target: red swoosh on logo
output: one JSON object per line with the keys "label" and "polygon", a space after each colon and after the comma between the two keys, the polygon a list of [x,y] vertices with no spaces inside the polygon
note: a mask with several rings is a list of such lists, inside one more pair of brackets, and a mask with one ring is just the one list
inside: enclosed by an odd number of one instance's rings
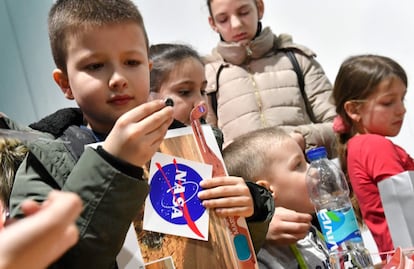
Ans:
{"label": "red swoosh on logo", "polygon": [[[204,238],[203,234],[201,233],[191,217],[187,206],[185,200],[186,202],[185,197],[183,192],[181,192],[179,196],[183,199],[184,203],[182,207],[180,205],[179,207],[181,210],[189,228],[197,235],[202,238]],[[162,173],[163,177],[168,185],[169,189],[173,195],[175,201],[177,201],[177,197],[175,195],[173,191],[173,188],[168,180],[168,179],[163,170],[161,164],[157,162],[156,165],[159,171]],[[173,160],[175,166],[177,171],[177,163],[175,157]],[[179,179],[178,184],[182,187],[181,182]]]}

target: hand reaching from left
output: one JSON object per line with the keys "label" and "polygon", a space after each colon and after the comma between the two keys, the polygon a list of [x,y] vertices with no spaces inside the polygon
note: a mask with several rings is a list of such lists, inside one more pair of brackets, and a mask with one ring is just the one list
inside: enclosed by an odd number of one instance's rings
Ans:
{"label": "hand reaching from left", "polygon": [[198,193],[198,197],[202,200],[203,206],[210,209],[214,209],[217,214],[222,217],[233,216],[249,217],[253,215],[254,209],[253,199],[250,193],[250,191],[243,178],[231,176],[223,176],[209,179],[205,179],[200,182],[200,186],[204,189]]}
{"label": "hand reaching from left", "polygon": [[0,233],[0,268],[16,269],[29,268],[37,269],[45,268],[60,256],[78,241],[79,232],[75,222],[82,209],[82,202],[79,196],[73,193],[58,191],[52,191],[45,202],[40,204],[34,201],[28,200],[24,201],[22,205],[22,210],[26,216],[24,219],[18,220],[7,226]]}

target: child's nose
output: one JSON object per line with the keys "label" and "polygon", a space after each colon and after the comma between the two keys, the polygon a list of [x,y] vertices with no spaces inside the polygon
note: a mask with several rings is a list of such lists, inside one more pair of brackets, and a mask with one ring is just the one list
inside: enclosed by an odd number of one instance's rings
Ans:
{"label": "child's nose", "polygon": [[236,28],[240,27],[241,23],[241,21],[238,16],[232,16],[230,19],[231,26],[232,28]]}
{"label": "child's nose", "polygon": [[127,80],[126,78],[122,73],[118,71],[114,71],[109,81],[109,88],[113,90],[121,90],[127,87]]}
{"label": "child's nose", "polygon": [[406,108],[404,103],[402,102],[399,108],[398,113],[401,114],[405,114],[406,112]]}
{"label": "child's nose", "polygon": [[198,103],[202,102],[206,102],[207,99],[203,96],[202,95],[198,95],[194,97],[193,102],[193,106],[197,106]]}

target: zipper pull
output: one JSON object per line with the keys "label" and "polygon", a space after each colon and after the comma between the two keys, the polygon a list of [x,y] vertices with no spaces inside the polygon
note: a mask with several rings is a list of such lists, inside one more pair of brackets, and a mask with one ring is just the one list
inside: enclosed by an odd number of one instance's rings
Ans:
{"label": "zipper pull", "polygon": [[252,55],[252,51],[249,46],[246,46],[246,53],[248,57],[251,57]]}

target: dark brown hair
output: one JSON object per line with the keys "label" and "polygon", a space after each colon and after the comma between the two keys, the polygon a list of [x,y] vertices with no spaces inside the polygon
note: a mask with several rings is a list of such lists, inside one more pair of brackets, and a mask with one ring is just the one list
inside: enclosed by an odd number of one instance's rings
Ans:
{"label": "dark brown hair", "polygon": [[66,73],[67,47],[68,37],[81,30],[87,29],[90,27],[100,27],[104,25],[130,22],[134,22],[142,28],[145,36],[147,47],[148,49],[148,39],[142,17],[135,4],[129,0],[57,0],[50,9],[48,18],[49,38],[53,57],[57,67]]}
{"label": "dark brown hair", "polygon": [[165,44],[160,44],[152,45],[149,50],[149,58],[153,61],[153,65],[150,74],[150,92],[158,92],[165,79],[167,79],[170,73],[176,66],[180,62],[189,58],[195,59],[201,63],[204,67],[203,61],[198,52],[194,50],[191,46],[182,44],[163,43]]}
{"label": "dark brown hair", "polygon": [[[210,16],[212,16],[211,4],[213,0],[207,0],[206,2],[209,12]],[[256,0],[252,0],[255,2],[255,3],[257,7],[257,3]]]}

